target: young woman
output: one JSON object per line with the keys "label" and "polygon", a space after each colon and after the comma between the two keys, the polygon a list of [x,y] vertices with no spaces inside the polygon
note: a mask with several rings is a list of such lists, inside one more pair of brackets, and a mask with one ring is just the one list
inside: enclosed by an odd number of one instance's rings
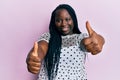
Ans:
{"label": "young woman", "polygon": [[37,42],[35,42],[34,46],[31,51],[30,51],[26,60],[27,64],[28,71],[35,74],[39,73],[38,76],[38,80],[87,80],[87,76],[85,70],[84,64],[85,62],[85,58],[88,52],[89,52],[94,55],[100,53],[105,42],[103,37],[95,32],[90,26],[89,22],[87,20],[86,25],[86,27],[88,31],[88,36],[86,33],[82,33],[78,28],[78,24],[76,15],[74,10],[70,5],[66,4],[62,4],[58,6],[57,6],[55,10],[52,13],[50,22],[49,27],[49,32],[47,32],[40,36],[40,37]]}

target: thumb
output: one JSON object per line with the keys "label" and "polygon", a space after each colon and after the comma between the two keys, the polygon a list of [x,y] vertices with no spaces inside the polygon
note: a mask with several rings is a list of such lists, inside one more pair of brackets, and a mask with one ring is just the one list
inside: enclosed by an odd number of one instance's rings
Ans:
{"label": "thumb", "polygon": [[38,42],[36,42],[34,43],[33,52],[33,56],[38,56]]}
{"label": "thumb", "polygon": [[87,20],[86,24],[86,28],[88,32],[89,36],[93,36],[91,35],[95,32],[94,31],[91,27],[89,22]]}

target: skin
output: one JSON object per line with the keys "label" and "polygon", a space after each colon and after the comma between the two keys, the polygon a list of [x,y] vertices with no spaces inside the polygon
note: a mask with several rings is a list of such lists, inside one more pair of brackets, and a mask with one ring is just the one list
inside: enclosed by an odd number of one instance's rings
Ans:
{"label": "skin", "polygon": [[61,34],[62,35],[69,35],[73,34],[73,30],[74,26],[73,21],[71,17],[67,11],[68,10],[62,9],[58,10],[56,12],[55,20],[55,24],[57,29]]}
{"label": "skin", "polygon": [[26,60],[28,71],[35,74],[39,73],[40,68],[41,66],[41,62],[44,58],[47,52],[48,48],[48,43],[45,41],[41,41],[39,42],[35,42],[33,47],[29,53]]}
{"label": "skin", "polygon": [[88,38],[84,38],[82,41],[85,46],[86,50],[89,52],[91,52],[91,54],[95,55],[101,52],[104,44],[105,42],[104,38],[99,34],[96,33],[91,27],[88,21],[86,23],[86,28],[88,32],[89,36]]}
{"label": "skin", "polygon": [[[26,60],[27,66],[28,71],[34,74],[40,73],[39,72],[41,67],[41,63],[44,58],[46,55],[48,48],[48,43],[45,41],[41,41],[39,42],[35,42],[33,47],[30,52],[29,52]],[[104,38],[100,35],[95,32],[91,27],[88,21],[86,23],[86,28],[88,32],[89,36],[89,37],[83,39],[82,42],[83,43],[85,47],[88,52],[91,52],[91,54],[95,55],[101,52],[103,46],[105,42]],[[62,9],[60,9],[56,11],[55,22],[56,27],[57,29],[61,34],[62,35],[69,35],[73,34],[73,31],[74,25],[73,21],[71,17],[67,11],[68,10]]]}

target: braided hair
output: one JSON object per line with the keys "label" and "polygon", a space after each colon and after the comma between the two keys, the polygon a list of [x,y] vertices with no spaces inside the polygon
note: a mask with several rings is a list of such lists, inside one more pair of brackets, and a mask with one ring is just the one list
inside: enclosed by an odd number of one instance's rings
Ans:
{"label": "braided hair", "polygon": [[50,23],[49,25],[50,37],[48,48],[48,50],[47,54],[45,58],[45,63],[47,70],[48,76],[48,80],[53,80],[53,79],[57,74],[58,67],[60,58],[61,48],[62,39],[61,38],[61,34],[57,31],[56,27],[55,22],[56,11],[60,9],[66,9],[72,18],[74,24],[73,33],[79,34],[81,33],[78,28],[78,24],[76,14],[74,10],[70,5],[66,4],[62,4],[56,7],[56,8],[52,13]]}

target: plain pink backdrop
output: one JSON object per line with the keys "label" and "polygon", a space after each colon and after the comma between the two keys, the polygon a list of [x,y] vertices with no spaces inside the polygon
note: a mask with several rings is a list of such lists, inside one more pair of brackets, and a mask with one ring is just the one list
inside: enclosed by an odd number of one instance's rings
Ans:
{"label": "plain pink backdrop", "polygon": [[106,41],[102,53],[95,56],[89,54],[87,59],[86,62],[86,69],[88,76],[88,80],[120,80],[120,75],[119,77],[120,71],[120,64],[119,60],[120,54],[119,50],[120,40],[119,33],[120,35],[120,8],[119,10],[120,4],[119,6],[120,1],[118,0],[66,0],[37,0],[0,0],[0,55],[0,80],[35,80],[35,75],[32,74],[27,71],[26,62],[25,64],[26,57],[30,49],[32,48],[34,41],[36,41],[40,35],[48,30],[49,21],[51,16],[51,13],[55,7],[62,3],[66,3],[69,4],[75,9],[77,16],[79,24],[79,27],[82,32],[86,32],[85,23],[88,20],[91,24],[92,28],[97,32],[104,36]]}

